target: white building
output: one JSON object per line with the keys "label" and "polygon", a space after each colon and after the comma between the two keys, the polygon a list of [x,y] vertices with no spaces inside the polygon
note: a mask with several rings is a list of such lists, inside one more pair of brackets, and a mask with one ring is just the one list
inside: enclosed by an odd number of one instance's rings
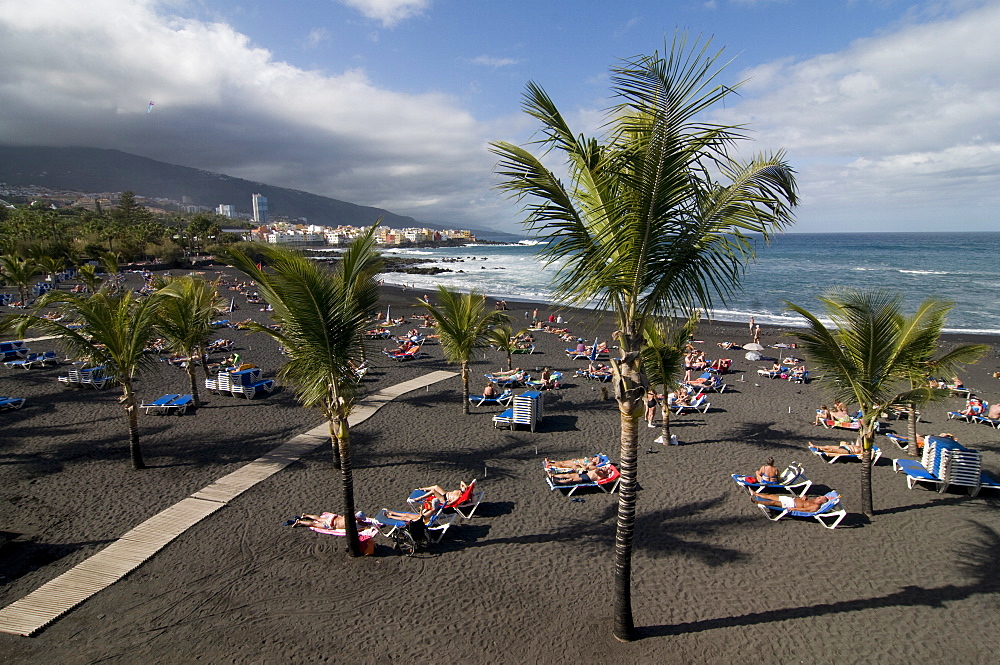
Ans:
{"label": "white building", "polygon": [[216,209],[216,213],[221,216],[229,218],[236,218],[236,213],[235,206],[230,204],[219,204]]}

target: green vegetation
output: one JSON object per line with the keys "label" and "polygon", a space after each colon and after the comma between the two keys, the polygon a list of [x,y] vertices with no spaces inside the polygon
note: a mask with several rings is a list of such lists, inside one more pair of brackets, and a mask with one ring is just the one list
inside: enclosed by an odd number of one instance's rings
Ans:
{"label": "green vegetation", "polygon": [[[608,108],[604,136],[593,139],[573,131],[542,87],[529,83],[523,102],[524,111],[541,123],[536,154],[523,147],[500,141],[491,147],[499,157],[500,188],[526,203],[526,225],[544,242],[542,257],[564,263],[557,276],[556,297],[563,302],[608,308],[616,322],[620,357],[611,359],[621,427],[621,477],[615,550],[614,637],[631,641],[635,636],[631,605],[631,559],[636,512],[638,420],[643,411],[648,382],[642,356],[646,323],[651,317],[689,313],[698,306],[706,309],[735,290],[755,248],[750,233],[761,233],[765,239],[793,222],[790,208],[796,201],[794,173],[780,154],[740,162],[729,155],[746,138],[742,129],[705,122],[704,113],[730,95],[734,88],[716,82],[720,69],[705,45],[688,48],[683,37],[677,38],[668,54],[635,57],[612,69],[613,92],[619,103]],[[564,158],[568,185],[544,165],[558,154]]]}

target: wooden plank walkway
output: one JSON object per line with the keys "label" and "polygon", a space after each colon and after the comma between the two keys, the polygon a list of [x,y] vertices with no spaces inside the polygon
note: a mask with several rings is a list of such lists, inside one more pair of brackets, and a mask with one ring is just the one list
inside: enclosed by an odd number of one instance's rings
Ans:
{"label": "wooden plank walkway", "polygon": [[[302,456],[329,442],[328,423],[324,423],[305,433],[297,436],[241,468],[219,479],[133,528],[109,546],[15,602],[0,610],[0,631],[29,637],[90,597],[122,578],[192,526],[225,506],[227,502],[296,461]],[[354,427],[369,418],[385,404],[404,394],[455,376],[454,372],[436,371],[421,377],[385,388],[360,401],[349,418],[350,427]]]}

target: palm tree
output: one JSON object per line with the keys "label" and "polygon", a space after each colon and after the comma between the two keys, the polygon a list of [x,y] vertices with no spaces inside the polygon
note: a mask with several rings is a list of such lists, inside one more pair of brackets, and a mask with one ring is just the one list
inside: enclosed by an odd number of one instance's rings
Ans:
{"label": "palm tree", "polygon": [[[267,246],[256,248],[268,266],[268,270],[258,267],[257,262],[240,249],[229,248],[229,257],[233,265],[255,280],[263,297],[274,309],[272,317],[278,328],[274,329],[257,324],[251,325],[251,330],[268,334],[286,350],[287,362],[278,375],[293,387],[300,403],[307,407],[320,407],[328,421],[335,466],[341,470],[342,476],[344,515],[353,516],[355,507],[348,417],[358,397],[358,382],[354,380],[351,364],[361,358],[361,333],[378,302],[379,294],[376,278],[382,262],[375,250],[374,233],[381,219],[352,243],[331,273],[293,251]],[[352,556],[361,555],[355,520],[347,519],[348,550]]]}
{"label": "palm tree", "polygon": [[[910,380],[936,354],[942,327],[953,304],[932,299],[924,300],[910,318],[902,315],[900,295],[883,290],[843,289],[819,298],[834,327],[829,329],[814,315],[800,306],[786,302],[788,308],[806,318],[808,325],[806,331],[796,333],[812,363],[820,367],[836,380],[823,383],[832,390],[834,399],[857,402],[862,413],[858,442],[862,447],[862,511],[869,517],[874,515],[871,479],[872,449],[876,423],[883,412],[892,404],[921,403],[932,395],[927,386],[913,387]],[[982,345],[961,345],[943,356],[948,365],[977,359],[989,348]]]}
{"label": "palm tree", "polygon": [[199,357],[203,365],[207,368],[205,347],[207,337],[212,329],[211,322],[214,317],[220,301],[216,294],[217,284],[191,276],[185,276],[170,281],[156,292],[161,298],[161,304],[158,310],[157,330],[166,339],[171,350],[190,358],[186,369],[195,406],[200,405],[194,358]]}
{"label": "palm tree", "polygon": [[86,286],[90,292],[96,292],[103,280],[98,275],[96,265],[87,263],[79,266],[77,270],[77,279]]}
{"label": "palm tree", "polygon": [[466,294],[454,292],[439,284],[438,289],[438,306],[418,299],[417,304],[427,310],[436,321],[437,329],[444,355],[450,363],[461,365],[461,374],[463,385],[462,401],[464,414],[469,415],[469,366],[475,349],[488,345],[491,327],[509,322],[508,316],[501,311],[489,310],[486,306],[484,295],[474,291]]}
{"label": "palm tree", "polygon": [[701,313],[695,310],[683,325],[675,326],[666,319],[647,319],[643,335],[645,344],[642,350],[644,370],[650,381],[650,386],[653,390],[662,385],[664,398],[661,404],[662,422],[661,442],[666,443],[670,440],[669,424],[671,415],[666,394],[678,386],[682,370],[686,348],[696,329]]}
{"label": "palm tree", "polygon": [[13,256],[1,256],[0,261],[0,274],[5,282],[17,286],[22,306],[27,304],[27,293],[37,269],[37,264],[31,258],[20,258]]}
{"label": "palm tree", "polygon": [[529,199],[526,223],[544,243],[541,255],[552,261],[565,261],[556,277],[556,298],[573,305],[593,304],[611,310],[617,324],[616,338],[622,355],[612,361],[621,428],[621,478],[615,552],[615,637],[621,640],[635,639],[631,607],[631,562],[637,487],[637,417],[641,414],[647,383],[642,361],[643,332],[647,318],[709,306],[733,293],[756,246],[747,233],[761,233],[764,240],[793,221],[789,207],[796,202],[794,174],[781,156],[762,156],[744,164],[731,158],[727,151],[745,137],[739,128],[705,123],[701,114],[730,94],[734,88],[713,82],[720,72],[706,46],[687,49],[684,37],[678,37],[667,55],[636,56],[613,69],[614,92],[621,102],[609,109],[603,141],[574,133],[542,87],[530,82],[524,97],[523,109],[541,123],[539,153],[560,152],[570,178],[568,187],[528,149],[499,141],[491,147],[499,157],[500,188],[518,199]]}
{"label": "palm tree", "polygon": [[[5,322],[3,328],[15,326],[19,336],[28,328],[58,337],[68,353],[80,357],[89,357],[93,365],[104,365],[108,374],[122,386],[122,402],[128,421],[130,455],[133,469],[143,469],[145,465],[139,443],[138,404],[133,387],[133,381],[142,371],[155,365],[156,359],[144,352],[153,336],[158,303],[156,297],[134,300],[128,290],[116,295],[99,289],[95,294],[84,295],[58,291],[50,291],[38,300],[37,307],[53,307],[66,315],[65,323],[51,321],[33,314],[16,316]],[[68,328],[69,323],[83,323],[82,331]]]}
{"label": "palm tree", "polygon": [[516,338],[527,330],[525,328],[515,332],[509,324],[501,324],[495,326],[488,331],[486,342],[500,351],[506,354],[507,371],[512,369],[512,356],[517,347]]}

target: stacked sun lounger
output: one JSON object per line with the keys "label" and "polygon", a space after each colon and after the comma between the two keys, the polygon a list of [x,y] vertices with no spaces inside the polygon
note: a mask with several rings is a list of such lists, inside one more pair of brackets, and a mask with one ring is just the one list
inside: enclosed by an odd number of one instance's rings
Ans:
{"label": "stacked sun lounger", "polygon": [[112,382],[112,378],[108,375],[105,366],[100,366],[96,367],[83,369],[71,369],[67,371],[67,376],[58,376],[58,381],[74,387],[91,387],[97,389],[102,389],[107,385]]}
{"label": "stacked sun lounger", "polygon": [[271,393],[274,387],[274,381],[270,379],[261,379],[261,368],[250,368],[234,372],[230,371],[220,371],[215,379],[205,379],[205,385],[208,390],[219,393],[228,393],[233,396],[242,395],[251,400],[257,393]]}
{"label": "stacked sun lounger", "polygon": [[[966,448],[951,438],[936,436],[926,436],[922,459],[918,461],[906,459],[896,459],[893,464],[895,472],[904,471],[910,490],[918,481],[936,485],[939,492],[944,492],[950,485],[968,486],[970,495],[975,496],[984,484],[983,473],[981,467],[981,454],[977,451]],[[992,487],[992,479],[987,474],[987,486]]]}

